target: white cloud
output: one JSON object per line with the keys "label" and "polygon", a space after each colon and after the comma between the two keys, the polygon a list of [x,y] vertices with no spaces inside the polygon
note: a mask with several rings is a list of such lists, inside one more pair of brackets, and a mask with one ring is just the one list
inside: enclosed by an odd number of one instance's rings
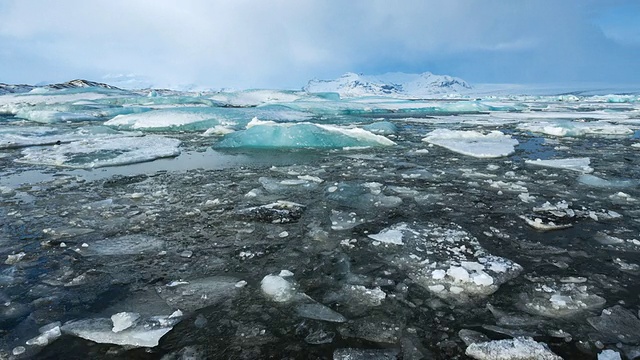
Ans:
{"label": "white cloud", "polygon": [[[164,84],[199,83],[215,86],[256,87],[275,86],[300,87],[307,78],[334,76],[346,71],[358,71],[362,68],[375,69],[428,71],[428,64],[451,70],[442,59],[461,58],[477,52],[512,56],[516,67],[518,54],[563,58],[569,50],[586,51],[598,38],[599,32],[591,28],[589,10],[602,3],[586,1],[570,1],[424,0],[393,2],[383,0],[319,1],[276,0],[270,1],[182,0],[95,0],[3,0],[0,10],[0,46],[12,50],[0,53],[1,62],[15,65],[13,69],[0,68],[0,79],[23,78],[22,82],[35,82],[47,75],[54,81],[84,75],[98,79],[108,73],[137,73]],[[37,71],[29,72],[20,64],[25,56],[42,66]],[[482,72],[482,68],[474,64],[466,68]]]}

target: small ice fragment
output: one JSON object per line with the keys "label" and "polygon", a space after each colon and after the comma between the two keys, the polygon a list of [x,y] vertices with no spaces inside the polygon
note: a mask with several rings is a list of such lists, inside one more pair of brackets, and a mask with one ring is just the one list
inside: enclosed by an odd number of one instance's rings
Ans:
{"label": "small ice fragment", "polygon": [[237,288],[241,288],[247,285],[247,282],[243,280],[239,281],[235,284],[236,289]]}
{"label": "small ice fragment", "polygon": [[193,251],[189,250],[185,250],[180,253],[180,255],[181,257],[186,258],[191,258],[193,255]]}
{"label": "small ice fragment", "polygon": [[471,276],[474,283],[479,286],[488,286],[493,285],[494,281],[492,277],[486,273],[482,271],[481,272],[475,273]]}
{"label": "small ice fragment", "polygon": [[438,280],[442,279],[446,276],[446,272],[444,270],[438,269],[436,270],[434,270],[431,275],[433,279]]}
{"label": "small ice fragment", "polygon": [[19,252],[21,253],[15,254],[7,255],[7,259],[5,260],[5,264],[10,265],[16,264],[18,262],[23,259],[26,254],[23,252]]}
{"label": "small ice fragment", "polygon": [[286,270],[281,270],[278,276],[283,277],[289,277],[294,276],[294,273],[290,271],[285,269]]}
{"label": "small ice fragment", "polygon": [[470,277],[468,271],[462,267],[454,266],[453,266],[448,269],[446,273],[456,281],[463,282],[468,282]]}
{"label": "small ice fragment", "polygon": [[111,316],[111,318],[113,325],[112,331],[116,333],[132,327],[135,323],[141,316],[137,313],[129,312],[121,312]]}
{"label": "small ice fragment", "polygon": [[280,276],[271,275],[267,275],[262,279],[261,284],[261,289],[263,293],[271,299],[276,302],[287,302],[293,299],[296,292],[292,284]]}
{"label": "small ice fragment", "polygon": [[279,233],[279,235],[277,235],[281,238],[284,238],[288,236],[290,234],[286,231],[282,231],[284,232]]}
{"label": "small ice fragment", "polygon": [[598,356],[597,360],[621,360],[621,354],[613,350],[607,349],[599,353]]}
{"label": "small ice fragment", "polygon": [[143,193],[133,193],[129,196],[133,199],[139,199],[145,196],[144,195]]}
{"label": "small ice fragment", "polygon": [[17,346],[12,350],[12,354],[15,356],[18,356],[26,352],[26,348],[22,346]]}

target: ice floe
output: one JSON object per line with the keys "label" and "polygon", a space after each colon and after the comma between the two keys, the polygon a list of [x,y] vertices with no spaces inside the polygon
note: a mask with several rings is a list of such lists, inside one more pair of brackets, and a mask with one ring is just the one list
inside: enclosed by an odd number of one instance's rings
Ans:
{"label": "ice floe", "polygon": [[177,322],[181,321],[181,314],[177,312],[168,316],[158,316],[145,319],[136,325],[129,326],[121,331],[114,331],[114,324],[111,319],[101,318],[86,319],[67,322],[60,328],[63,334],[67,334],[77,336],[98,343],[106,343],[120,345],[126,345],[136,347],[152,347],[157,346],[160,338],[169,332]]}
{"label": "ice floe", "polygon": [[594,121],[590,122],[578,121],[564,121],[548,122],[544,121],[542,122],[530,122],[519,124],[518,128],[522,130],[545,134],[560,137],[566,136],[573,137],[588,135],[620,135],[625,136],[632,135],[634,131],[633,128],[627,125],[619,125],[604,121]]}
{"label": "ice floe", "polygon": [[521,337],[512,339],[500,340],[496,340],[485,342],[474,343],[468,346],[465,352],[466,355],[478,360],[562,360],[562,358],[551,351],[545,344],[537,342],[529,337]]}
{"label": "ice floe", "polygon": [[23,156],[15,161],[26,163],[79,168],[94,168],[139,163],[166,157],[174,157],[180,154],[179,146],[180,140],[159,136],[147,136],[143,137],[123,137],[103,139],[99,138],[77,141],[45,148],[28,148],[22,151]]}
{"label": "ice floe", "polygon": [[444,129],[438,129],[431,132],[422,140],[429,143],[443,147],[455,152],[462,154],[479,158],[496,158],[506,156],[513,153],[519,141],[499,131],[492,131],[486,134],[473,130],[464,131]]}
{"label": "ice floe", "polygon": [[404,270],[411,279],[438,297],[455,302],[462,303],[487,296],[495,292],[501,284],[517,276],[522,270],[521,266],[507,259],[488,253],[472,235],[456,226],[445,228],[432,224],[420,225],[410,225],[403,222],[381,231],[384,239],[386,234],[392,234],[393,242],[375,244],[380,255],[392,264]]}
{"label": "ice floe", "polygon": [[588,173],[593,172],[593,168],[590,167],[590,158],[567,158],[565,159],[555,159],[543,160],[539,159],[533,160],[526,160],[525,163],[531,165],[543,167],[562,169],[574,171],[584,173]]}

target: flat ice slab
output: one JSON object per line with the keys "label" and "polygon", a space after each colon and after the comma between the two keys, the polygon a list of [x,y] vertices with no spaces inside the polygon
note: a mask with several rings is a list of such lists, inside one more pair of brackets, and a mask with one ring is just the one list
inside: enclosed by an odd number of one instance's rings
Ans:
{"label": "flat ice slab", "polygon": [[551,351],[545,344],[537,342],[529,337],[520,337],[512,339],[498,340],[472,344],[468,346],[465,353],[472,358],[480,360],[562,360],[562,358]]}
{"label": "flat ice slab", "polygon": [[565,159],[557,159],[543,160],[539,159],[535,160],[526,160],[525,163],[528,164],[543,167],[562,169],[585,173],[589,173],[593,171],[593,168],[590,167],[590,158],[567,158]]}
{"label": "flat ice slab", "polygon": [[168,157],[173,157],[180,154],[179,146],[180,140],[159,136],[146,136],[144,137],[125,137],[102,139],[98,138],[73,142],[46,148],[27,148],[22,151],[23,157],[15,160],[19,162],[76,168],[94,168],[132,164]]}
{"label": "flat ice slab", "polygon": [[519,142],[510,136],[506,135],[499,131],[492,131],[486,134],[473,130],[467,131],[443,129],[437,129],[428,134],[422,141],[446,148],[454,152],[479,158],[494,158],[506,156],[511,154],[515,151],[515,147]]}
{"label": "flat ice slab", "polygon": [[423,225],[400,223],[380,232],[377,237],[385,241],[377,240],[371,243],[389,263],[405,271],[410,278],[436,296],[457,303],[462,303],[487,296],[497,291],[500,285],[518,275],[522,270],[521,266],[507,259],[488,253],[471,234],[456,226],[445,228],[430,224]]}

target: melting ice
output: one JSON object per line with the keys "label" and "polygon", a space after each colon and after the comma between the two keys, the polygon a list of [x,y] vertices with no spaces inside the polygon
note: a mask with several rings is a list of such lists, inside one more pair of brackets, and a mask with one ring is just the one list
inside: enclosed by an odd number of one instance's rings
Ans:
{"label": "melting ice", "polygon": [[[461,80],[427,74],[398,81],[349,74],[333,82],[313,82],[303,91],[256,90],[213,92],[182,92],[167,90],[126,91],[80,81],[49,87],[0,86],[0,169],[0,358],[147,358],[170,359],[229,358],[404,359],[454,358],[497,359],[634,359],[640,354],[638,278],[640,274],[639,104],[638,95],[526,95],[474,94]],[[422,92],[425,83],[438,91]]]}

